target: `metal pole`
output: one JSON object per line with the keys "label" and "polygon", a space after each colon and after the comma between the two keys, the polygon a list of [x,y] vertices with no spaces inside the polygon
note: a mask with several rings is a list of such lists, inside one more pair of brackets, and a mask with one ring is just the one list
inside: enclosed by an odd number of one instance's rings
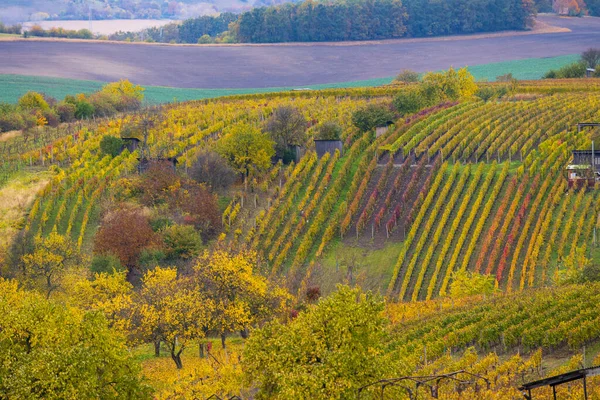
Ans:
{"label": "metal pole", "polygon": [[554,400],[555,400],[557,399],[556,394],[556,390],[555,386],[552,386],[553,390],[553,396]]}
{"label": "metal pole", "polygon": [[586,376],[584,376],[583,379],[584,398],[585,399],[587,400],[588,399],[587,395],[587,391]]}

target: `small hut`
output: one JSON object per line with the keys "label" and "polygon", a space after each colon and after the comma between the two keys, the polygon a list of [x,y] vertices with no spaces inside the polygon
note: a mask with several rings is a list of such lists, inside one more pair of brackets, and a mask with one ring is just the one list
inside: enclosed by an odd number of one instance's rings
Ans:
{"label": "small hut", "polygon": [[587,164],[572,164],[567,166],[566,170],[567,172],[568,188],[591,188],[595,187],[596,178],[595,177],[596,173],[592,169],[591,165]]}
{"label": "small hut", "polygon": [[589,78],[593,77],[593,76],[595,73],[596,72],[594,68],[586,68],[586,77]]}
{"label": "small hut", "polygon": [[388,131],[390,126],[394,124],[393,123],[392,121],[388,121],[384,124],[380,125],[375,128],[376,130],[376,136],[377,138],[384,134]]}
{"label": "small hut", "polygon": [[319,158],[323,157],[326,153],[334,154],[336,149],[340,150],[340,154],[343,154],[343,144],[341,140],[319,140],[315,139],[314,141],[315,145],[315,149],[318,157]]}
{"label": "small hut", "polygon": [[120,137],[123,141],[122,151],[126,149],[131,153],[132,153],[139,148],[141,141],[141,140],[136,137]]}

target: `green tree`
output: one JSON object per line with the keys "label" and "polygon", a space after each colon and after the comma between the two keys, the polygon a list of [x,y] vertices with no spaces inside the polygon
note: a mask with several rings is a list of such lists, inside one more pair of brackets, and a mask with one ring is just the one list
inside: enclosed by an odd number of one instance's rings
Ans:
{"label": "green tree", "polygon": [[104,316],[98,312],[85,312],[46,299],[39,294],[18,289],[17,282],[0,279],[0,397],[7,399],[55,400],[62,399],[151,399],[150,389],[143,384],[139,367],[126,347],[123,338],[110,329]]}
{"label": "green tree", "polygon": [[403,115],[414,113],[420,110],[425,105],[423,99],[418,91],[414,90],[408,90],[406,91],[402,91],[394,98],[393,102],[394,106],[399,113]]}
{"label": "green tree", "polygon": [[210,35],[206,34],[203,34],[198,40],[198,44],[207,44],[212,43],[212,39]]}
{"label": "green tree", "polygon": [[384,124],[388,121],[393,120],[394,116],[387,106],[378,104],[370,104],[365,107],[355,111],[352,116],[352,121],[353,125],[363,132],[366,132],[380,125]]}
{"label": "green tree", "polygon": [[117,137],[109,135],[102,136],[100,143],[100,149],[103,153],[112,157],[115,157],[120,154],[124,143],[123,140]]}
{"label": "green tree", "polygon": [[202,240],[200,234],[195,230],[193,226],[187,225],[173,225],[163,229],[162,234],[163,241],[165,245],[167,257],[174,259],[175,258],[180,258],[189,259],[198,255],[202,245]]}
{"label": "green tree", "polygon": [[252,169],[261,170],[266,170],[271,164],[271,158],[275,155],[274,144],[265,133],[261,132],[259,128],[245,123],[240,123],[230,127],[224,131],[222,138],[217,142],[217,152],[223,157],[240,173],[247,177]]}
{"label": "green tree", "polygon": [[419,82],[420,75],[418,72],[406,69],[404,69],[396,76],[395,80],[396,82],[407,83],[414,83]]}
{"label": "green tree", "polygon": [[345,286],[339,286],[337,292],[309,307],[287,325],[274,321],[253,332],[246,344],[243,361],[246,375],[259,389],[257,399],[284,399],[299,398],[322,399],[341,399],[354,398],[359,387],[385,377],[388,372],[384,349],[387,320],[384,315],[384,300],[378,296]]}
{"label": "green tree", "polygon": [[343,130],[341,126],[337,123],[333,121],[326,121],[318,126],[317,131],[317,139],[324,140],[340,140]]}

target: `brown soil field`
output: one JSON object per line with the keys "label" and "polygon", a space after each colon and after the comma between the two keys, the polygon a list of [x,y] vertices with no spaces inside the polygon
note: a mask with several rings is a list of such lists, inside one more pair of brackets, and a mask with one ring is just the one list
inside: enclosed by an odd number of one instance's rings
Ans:
{"label": "brown soil field", "polygon": [[528,58],[549,57],[578,53],[597,44],[600,37],[600,18],[565,18],[545,15],[538,18],[540,24],[536,30],[529,32],[505,32],[490,34],[420,39],[406,39],[383,41],[331,43],[292,43],[268,45],[249,45],[175,46],[76,41],[40,40],[0,40],[0,74],[14,74],[110,81],[126,78],[139,84],[191,88],[249,88],[295,86],[353,81],[391,76],[406,68],[422,72],[426,71]]}

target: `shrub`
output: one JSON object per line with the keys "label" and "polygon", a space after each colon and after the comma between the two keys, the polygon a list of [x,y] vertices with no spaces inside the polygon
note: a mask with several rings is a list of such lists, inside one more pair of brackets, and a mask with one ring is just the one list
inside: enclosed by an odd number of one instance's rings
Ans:
{"label": "shrub", "polygon": [[124,268],[119,259],[119,258],[111,254],[106,254],[104,255],[97,255],[93,257],[92,262],[90,268],[93,273],[109,273],[119,272],[124,270]]}
{"label": "shrub", "polygon": [[101,117],[108,117],[114,115],[117,111],[113,104],[111,95],[103,92],[95,93],[89,97],[89,102],[93,108],[93,115]]}
{"label": "shrub", "polygon": [[587,66],[585,62],[577,62],[565,66],[557,70],[550,70],[544,75],[544,79],[553,79],[576,78],[580,78],[585,76]]}
{"label": "shrub", "polygon": [[420,74],[415,71],[404,69],[396,76],[395,81],[399,82],[408,83],[414,83],[419,81],[420,75]]}
{"label": "shrub", "polygon": [[165,228],[162,232],[167,258],[173,259],[178,258],[190,259],[198,255],[202,245],[202,241],[200,236],[192,226],[186,225],[172,225],[172,226]]}
{"label": "shrub", "polygon": [[340,140],[343,130],[341,126],[335,122],[331,121],[327,121],[319,125],[317,133],[317,139],[324,140]]}
{"label": "shrub", "polygon": [[123,146],[123,140],[114,136],[106,135],[101,139],[100,144],[100,148],[103,154],[111,156],[111,157],[115,157],[120,154]]}
{"label": "shrub", "polygon": [[409,91],[403,91],[398,94],[393,100],[393,104],[397,111],[402,115],[410,114],[414,113],[418,111],[425,106],[423,99],[417,91],[411,90]]}
{"label": "shrub", "polygon": [[198,44],[207,44],[212,43],[213,40],[212,39],[210,35],[206,34],[203,34],[198,40]]}
{"label": "shrub", "polygon": [[48,125],[52,127],[57,127],[60,123],[60,118],[56,111],[52,109],[49,109],[42,112],[43,117],[46,119]]}
{"label": "shrub", "polygon": [[56,111],[59,117],[61,122],[71,122],[75,120],[76,105],[70,103],[60,102],[55,108]]}
{"label": "shrub", "polygon": [[18,102],[19,107],[24,110],[29,110],[36,109],[45,110],[49,109],[49,106],[42,94],[35,92],[32,91],[28,92],[19,99]]}
{"label": "shrub", "polygon": [[4,132],[14,130],[19,130],[25,128],[25,122],[22,115],[16,112],[5,114],[0,114],[0,132]]}

